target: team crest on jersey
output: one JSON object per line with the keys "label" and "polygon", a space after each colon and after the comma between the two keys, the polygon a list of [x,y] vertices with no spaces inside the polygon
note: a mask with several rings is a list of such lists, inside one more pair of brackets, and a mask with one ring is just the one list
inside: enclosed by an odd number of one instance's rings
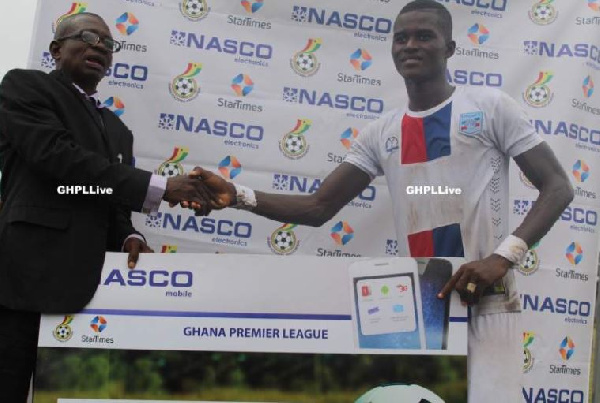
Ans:
{"label": "team crest on jersey", "polygon": [[390,137],[386,139],[385,144],[385,148],[388,153],[391,153],[396,150],[399,150],[399,142],[397,138],[395,137]]}
{"label": "team crest on jersey", "polygon": [[482,134],[483,122],[483,112],[478,111],[476,112],[470,112],[461,114],[459,120],[459,133],[468,136],[474,136]]}

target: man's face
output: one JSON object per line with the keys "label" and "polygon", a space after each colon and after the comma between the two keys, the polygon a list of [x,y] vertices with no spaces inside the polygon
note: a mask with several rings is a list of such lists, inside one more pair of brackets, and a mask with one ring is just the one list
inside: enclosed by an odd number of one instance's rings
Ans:
{"label": "man's face", "polygon": [[[58,68],[70,75],[75,82],[80,85],[92,85],[94,88],[106,74],[107,69],[112,65],[112,53],[105,47],[101,41],[96,45],[91,45],[82,41],[78,37],[74,39],[67,39],[57,42],[52,42],[50,48],[51,52],[57,63]],[[103,21],[96,17],[92,16],[85,16],[74,21],[72,29],[65,33],[65,36],[75,35],[83,30],[91,31],[97,34],[102,38],[112,38],[109,28]]]}
{"label": "man's face", "polygon": [[447,59],[454,53],[454,42],[447,42],[443,35],[437,14],[432,11],[422,10],[409,12],[399,15],[394,26],[394,35],[392,47],[392,55],[397,70],[405,80],[420,81],[426,81],[445,73]]}

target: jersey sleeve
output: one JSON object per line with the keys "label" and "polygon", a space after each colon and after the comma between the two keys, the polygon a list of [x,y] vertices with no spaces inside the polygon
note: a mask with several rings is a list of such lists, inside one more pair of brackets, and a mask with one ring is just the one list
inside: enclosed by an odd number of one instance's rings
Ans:
{"label": "jersey sleeve", "polygon": [[535,130],[524,110],[518,104],[515,100],[505,93],[501,92],[493,110],[492,119],[492,139],[501,151],[512,158],[540,144],[543,140]]}
{"label": "jersey sleeve", "polygon": [[354,165],[369,175],[371,179],[383,175],[383,170],[380,163],[380,140],[382,137],[382,133],[386,126],[386,122],[390,119],[390,115],[386,115],[375,121],[370,123],[362,129],[353,144],[344,161]]}

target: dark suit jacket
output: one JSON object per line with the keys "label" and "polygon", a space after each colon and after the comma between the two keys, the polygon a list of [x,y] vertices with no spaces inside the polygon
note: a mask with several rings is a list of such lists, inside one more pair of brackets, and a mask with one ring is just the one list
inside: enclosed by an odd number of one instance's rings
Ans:
{"label": "dark suit jacket", "polygon": [[[0,305],[11,308],[49,313],[76,312],[88,303],[98,285],[106,250],[119,250],[125,237],[134,232],[130,218],[130,210],[140,211],[146,195],[151,173],[131,167],[133,137],[127,127],[110,110],[101,110],[103,123],[98,112],[72,84],[71,80],[61,72],[46,73],[32,70],[12,70],[6,74],[0,86],[0,156],[2,176],[0,184],[3,205],[0,211]],[[113,196],[61,195],[57,192],[58,185],[79,185],[111,187]],[[118,162],[119,153],[123,163]]]}

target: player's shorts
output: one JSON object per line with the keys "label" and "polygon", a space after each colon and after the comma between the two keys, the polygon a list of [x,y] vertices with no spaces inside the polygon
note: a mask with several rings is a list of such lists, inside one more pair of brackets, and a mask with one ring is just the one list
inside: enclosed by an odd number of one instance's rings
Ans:
{"label": "player's shorts", "polygon": [[523,352],[521,318],[521,313],[499,313],[495,314],[477,315],[470,318],[468,329],[468,403],[496,403],[500,401],[504,403],[517,403],[522,401],[521,394],[523,371]]}

